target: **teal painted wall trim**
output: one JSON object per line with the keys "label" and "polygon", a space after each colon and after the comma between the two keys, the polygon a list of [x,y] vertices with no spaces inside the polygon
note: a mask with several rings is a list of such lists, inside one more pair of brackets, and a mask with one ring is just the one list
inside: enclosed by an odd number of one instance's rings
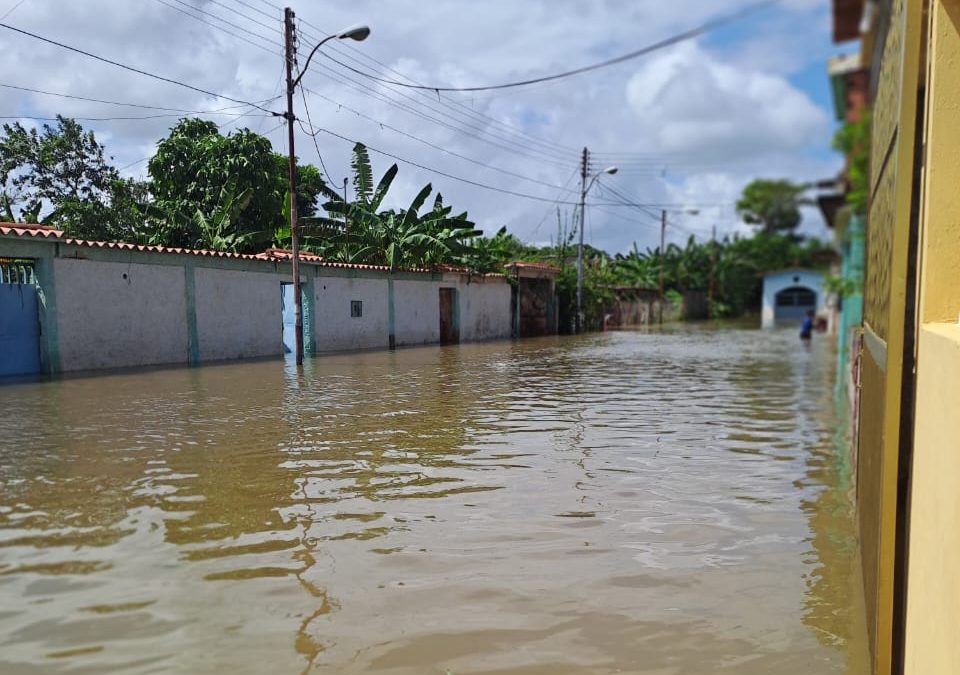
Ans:
{"label": "teal painted wall trim", "polygon": [[315,338],[316,332],[314,328],[315,288],[316,268],[314,267],[311,272],[307,274],[306,281],[301,283],[302,302],[304,315],[303,320],[304,340],[305,350],[309,353],[316,353],[317,349]]}
{"label": "teal painted wall trim", "polygon": [[186,264],[184,268],[185,280],[186,318],[188,338],[188,361],[191,366],[197,366],[200,362],[200,353],[197,321],[196,302],[195,281],[194,268],[192,264]]}
{"label": "teal painted wall trim", "polygon": [[394,289],[394,280],[391,274],[388,278],[388,345],[391,350],[396,348],[396,319],[395,312]]}
{"label": "teal painted wall trim", "polygon": [[40,351],[41,355],[41,370],[47,374],[55,374],[61,372],[61,363],[59,349],[59,343],[56,286],[54,272],[54,264],[56,248],[52,247],[46,251],[47,255],[36,259],[35,267],[38,284],[38,298],[40,302],[40,308],[39,317],[41,329]]}

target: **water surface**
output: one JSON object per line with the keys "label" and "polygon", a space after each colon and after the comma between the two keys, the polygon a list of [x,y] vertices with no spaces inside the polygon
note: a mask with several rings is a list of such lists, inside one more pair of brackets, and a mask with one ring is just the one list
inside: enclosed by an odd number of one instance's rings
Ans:
{"label": "water surface", "polygon": [[826,337],[804,349],[793,333],[683,327],[663,334],[634,332],[331,356],[310,360],[302,374],[279,360],[0,386],[0,673],[497,673],[792,674],[865,672],[847,462],[832,396],[833,357]]}

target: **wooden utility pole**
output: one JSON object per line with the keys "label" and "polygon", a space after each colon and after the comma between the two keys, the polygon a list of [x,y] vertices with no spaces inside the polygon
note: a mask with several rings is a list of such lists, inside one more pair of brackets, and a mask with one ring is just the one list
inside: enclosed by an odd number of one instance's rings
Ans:
{"label": "wooden utility pole", "polygon": [[575,333],[581,333],[583,320],[582,309],[583,262],[584,235],[585,223],[585,201],[587,189],[587,184],[589,153],[588,148],[584,147],[582,154],[581,171],[581,177],[582,181],[581,188],[579,231],[579,241],[577,263],[577,285],[576,304]]}
{"label": "wooden utility pole", "polygon": [[285,116],[288,128],[288,186],[290,202],[290,223],[292,258],[292,272],[294,291],[295,319],[296,365],[302,366],[304,353],[303,342],[302,301],[300,284],[298,219],[296,198],[297,190],[297,174],[294,141],[294,124],[293,99],[295,87],[293,73],[295,61],[294,32],[294,13],[289,7],[284,10],[285,48],[287,89],[287,108]]}
{"label": "wooden utility pole", "polygon": [[344,176],[343,183],[343,192],[344,214],[345,242],[345,250],[347,254],[347,260],[350,261],[350,246],[349,215],[349,207],[347,199],[347,192],[348,178]]}
{"label": "wooden utility pole", "polygon": [[711,245],[711,260],[709,276],[708,299],[708,318],[711,319],[715,318],[714,307],[715,281],[716,251],[716,225],[712,226]]}
{"label": "wooden utility pole", "polygon": [[661,213],[660,257],[659,274],[659,289],[660,303],[658,315],[658,322],[662,327],[663,321],[663,308],[665,300],[664,275],[665,259],[665,236],[667,221],[667,212],[664,208]]}

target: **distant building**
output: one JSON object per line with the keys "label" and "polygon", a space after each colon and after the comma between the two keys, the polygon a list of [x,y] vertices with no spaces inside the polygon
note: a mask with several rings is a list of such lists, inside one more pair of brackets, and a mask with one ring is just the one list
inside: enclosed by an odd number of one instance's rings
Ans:
{"label": "distant building", "polygon": [[815,270],[795,268],[765,274],[763,281],[762,310],[762,327],[769,328],[785,323],[799,324],[806,312],[811,310],[818,314],[822,313],[827,309],[826,296],[823,286],[823,274]]}
{"label": "distant building", "polygon": [[511,302],[511,314],[513,318],[513,336],[518,337],[530,337],[556,334],[558,330],[558,303],[556,293],[556,278],[559,273],[559,269],[547,263],[517,261],[507,266],[508,276],[514,281]]}

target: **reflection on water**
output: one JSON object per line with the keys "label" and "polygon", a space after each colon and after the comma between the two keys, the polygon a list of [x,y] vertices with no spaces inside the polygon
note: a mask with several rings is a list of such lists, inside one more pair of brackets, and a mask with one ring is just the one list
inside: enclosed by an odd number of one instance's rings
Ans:
{"label": "reflection on water", "polygon": [[832,355],[824,339],[803,350],[793,334],[688,328],[660,334],[625,333],[325,357],[309,362],[302,376],[288,363],[266,362],[77,379],[0,388],[0,672],[389,673],[864,673],[847,468],[831,397]]}

